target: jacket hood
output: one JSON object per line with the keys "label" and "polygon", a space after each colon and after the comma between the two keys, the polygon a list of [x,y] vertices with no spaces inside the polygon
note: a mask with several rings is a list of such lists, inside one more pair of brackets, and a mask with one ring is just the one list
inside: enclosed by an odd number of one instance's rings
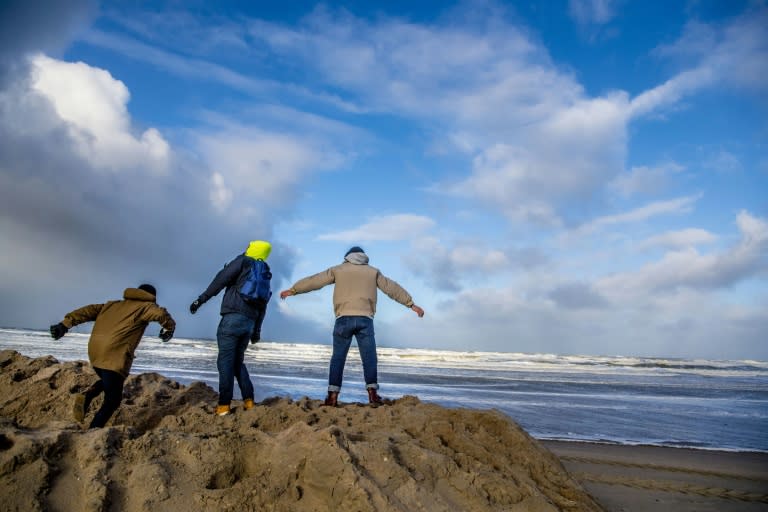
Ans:
{"label": "jacket hood", "polygon": [[254,240],[256,241],[251,241],[245,253],[246,256],[255,259],[260,259],[266,261],[271,252],[271,245],[269,242],[258,240]]}
{"label": "jacket hood", "polygon": [[136,288],[126,288],[124,291],[123,298],[127,300],[138,300],[142,301],[155,302],[156,296],[144,290]]}
{"label": "jacket hood", "polygon": [[368,256],[362,252],[353,252],[345,255],[345,261],[353,264],[360,265],[364,265],[368,264],[369,260]]}

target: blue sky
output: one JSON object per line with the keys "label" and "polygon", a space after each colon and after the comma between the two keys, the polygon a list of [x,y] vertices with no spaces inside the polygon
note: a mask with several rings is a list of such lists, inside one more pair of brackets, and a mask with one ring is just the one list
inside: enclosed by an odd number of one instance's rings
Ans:
{"label": "blue sky", "polygon": [[[269,2],[54,2],[44,11],[20,2],[3,2],[0,32],[0,234],[6,255],[0,262],[0,325],[43,328],[77,306],[119,297],[123,288],[148,280],[158,286],[159,300],[178,319],[178,336],[215,337],[219,298],[192,317],[186,309],[225,262],[244,250],[250,239],[271,240],[275,291],[340,262],[349,245],[362,245],[377,268],[404,286],[427,312],[423,320],[381,294],[376,326],[380,345],[465,350],[768,359],[768,255],[768,7],[764,1],[633,2],[616,0],[565,0],[557,2],[293,2],[277,8]],[[328,343],[333,322],[330,289],[271,303],[263,337],[275,341]]]}

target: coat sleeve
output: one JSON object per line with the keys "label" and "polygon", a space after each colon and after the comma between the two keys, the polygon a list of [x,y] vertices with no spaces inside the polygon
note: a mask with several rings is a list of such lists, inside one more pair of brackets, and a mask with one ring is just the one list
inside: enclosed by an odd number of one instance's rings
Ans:
{"label": "coat sleeve", "polygon": [[223,269],[219,271],[205,291],[199,296],[199,300],[203,303],[207,302],[211,298],[217,295],[221,290],[230,285],[235,283],[241,273],[243,256],[240,255],[225,265]]}
{"label": "coat sleeve", "polygon": [[174,331],[176,325],[175,321],[166,309],[155,304],[151,305],[142,312],[141,320],[147,322],[158,322],[165,330]]}
{"label": "coat sleeve", "polygon": [[75,310],[67,314],[62,322],[67,328],[71,328],[77,325],[90,321],[94,321],[102,309],[105,304],[91,304]]}
{"label": "coat sleeve", "polygon": [[377,276],[377,287],[382,290],[385,294],[393,300],[407,307],[411,307],[414,303],[411,296],[403,287],[393,280],[388,278],[379,272]]}
{"label": "coat sleeve", "polygon": [[302,279],[296,282],[291,288],[296,294],[306,293],[317,290],[325,286],[335,282],[335,276],[330,268],[324,271]]}

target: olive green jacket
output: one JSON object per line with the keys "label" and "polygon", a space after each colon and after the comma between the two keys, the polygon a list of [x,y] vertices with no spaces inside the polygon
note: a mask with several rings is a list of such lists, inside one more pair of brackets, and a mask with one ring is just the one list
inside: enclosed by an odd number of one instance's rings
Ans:
{"label": "olive green jacket", "polygon": [[127,288],[124,292],[124,300],[112,301],[102,304],[94,304],[82,307],[67,314],[62,322],[68,328],[89,321],[95,321],[89,341],[88,352],[91,364],[98,368],[115,371],[127,378],[133,362],[135,351],[149,322],[158,322],[165,330],[175,330],[175,321],[167,311],[155,303],[155,296],[141,289]]}
{"label": "olive green jacket", "polygon": [[365,316],[373,318],[376,312],[377,296],[377,289],[381,290],[392,299],[407,307],[413,306],[413,300],[410,294],[396,282],[386,277],[376,268],[366,264],[354,264],[346,261],[341,264],[330,268],[324,271],[297,281],[291,288],[294,293],[299,294],[316,290],[330,284],[334,284],[333,301],[334,311],[337,318],[343,316]]}

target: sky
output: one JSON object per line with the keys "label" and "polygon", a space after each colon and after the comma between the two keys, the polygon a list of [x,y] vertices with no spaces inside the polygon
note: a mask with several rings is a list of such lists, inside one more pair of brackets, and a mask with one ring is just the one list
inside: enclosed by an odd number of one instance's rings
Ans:
{"label": "sky", "polygon": [[[380,272],[401,284],[427,312],[423,319],[380,293],[375,332],[380,346],[452,350],[768,360],[768,4],[764,1],[647,1],[610,0],[409,2],[129,2],[49,1],[42,10],[30,2],[11,0],[0,5],[0,326],[45,329],[79,306],[121,298],[123,289],[148,281],[158,288],[158,301],[177,319],[177,336],[215,338],[222,294],[191,315],[187,309],[220,269],[256,239],[270,240],[274,294],[299,279],[340,263],[348,247],[361,245]],[[261,337],[279,342],[330,343],[334,320],[330,286],[314,293],[271,301]]]}

